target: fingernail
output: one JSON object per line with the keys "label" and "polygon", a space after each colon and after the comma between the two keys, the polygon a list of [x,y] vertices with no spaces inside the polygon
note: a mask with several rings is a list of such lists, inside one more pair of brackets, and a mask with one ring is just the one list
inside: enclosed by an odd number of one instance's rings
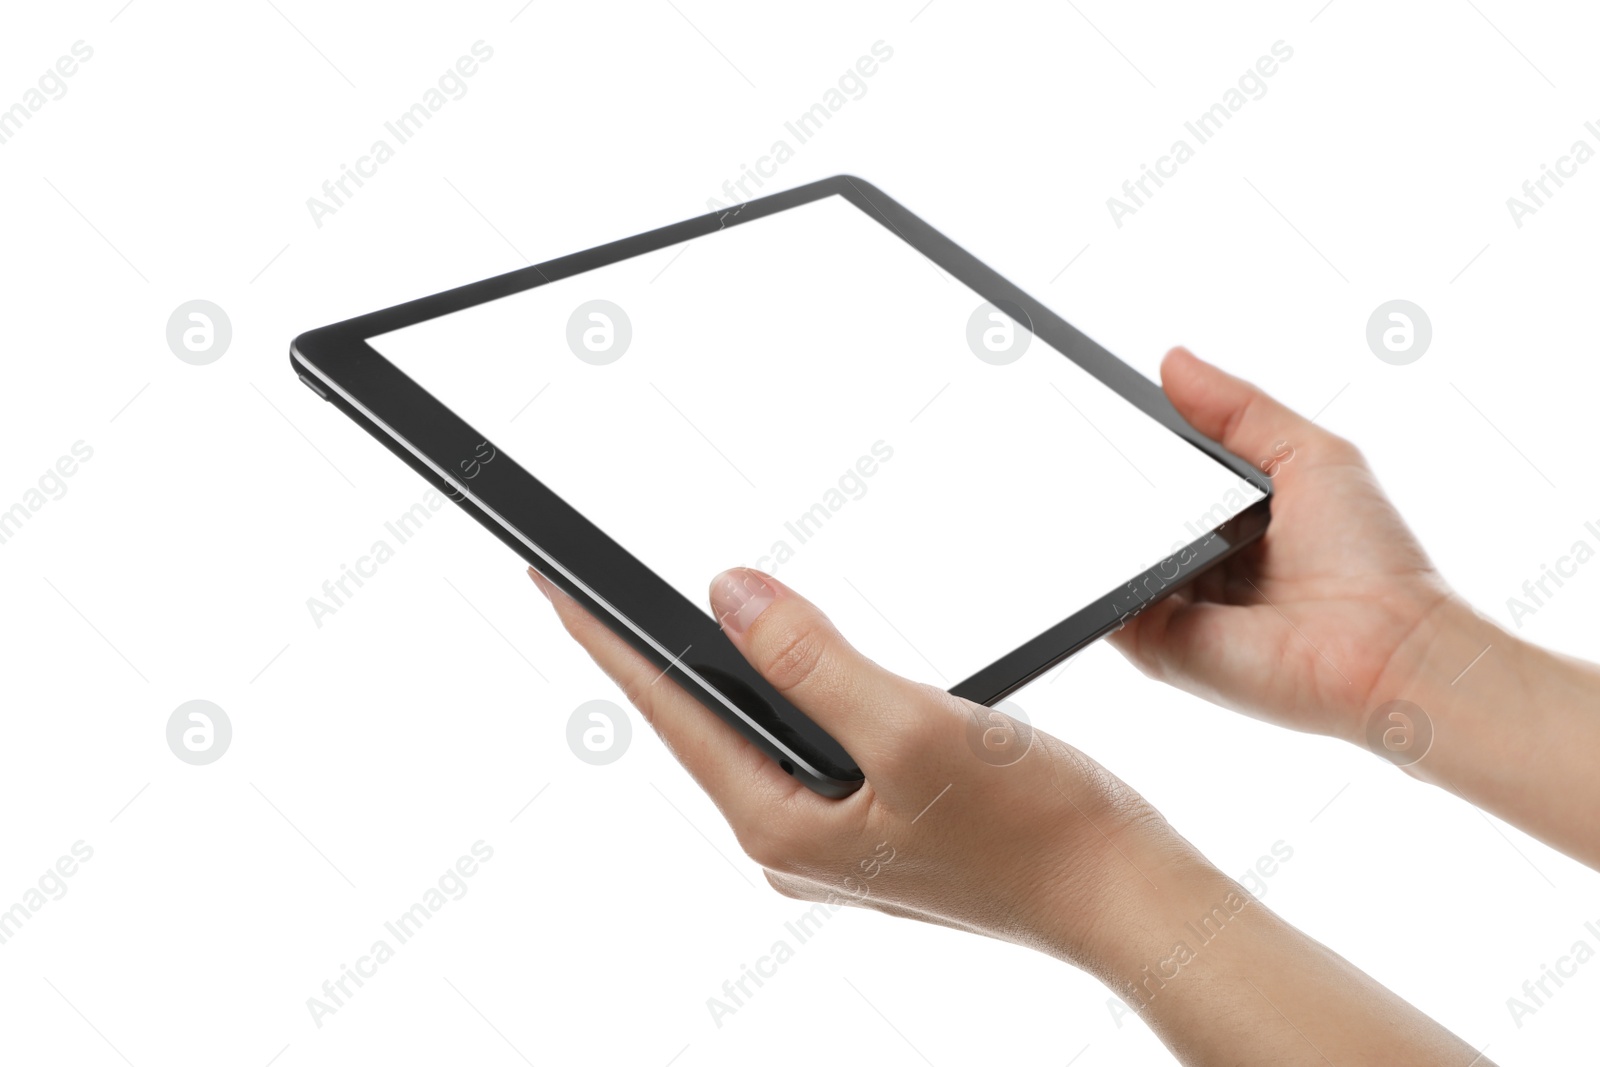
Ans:
{"label": "fingernail", "polygon": [[776,592],[759,572],[745,568],[736,568],[725,572],[712,581],[710,596],[713,614],[724,628],[735,633],[743,633],[776,598]]}

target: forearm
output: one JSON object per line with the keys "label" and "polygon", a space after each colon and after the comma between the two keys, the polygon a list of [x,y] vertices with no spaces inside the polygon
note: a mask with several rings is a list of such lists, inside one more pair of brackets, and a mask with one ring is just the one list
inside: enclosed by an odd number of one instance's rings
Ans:
{"label": "forearm", "polygon": [[1374,695],[1375,706],[1399,697],[1420,707],[1434,735],[1427,753],[1404,768],[1415,777],[1452,791],[1592,867],[1600,869],[1600,831],[1591,814],[1600,808],[1600,779],[1593,766],[1600,749],[1600,668],[1529,645],[1454,598],[1435,609],[1401,650]]}
{"label": "forearm", "polygon": [[1332,951],[1287,924],[1179,839],[1152,849],[1124,849],[1122,876],[1111,880],[1101,902],[1101,912],[1075,962],[1089,969],[1130,1005],[1185,1065],[1379,1063],[1487,1065],[1468,1045]]}

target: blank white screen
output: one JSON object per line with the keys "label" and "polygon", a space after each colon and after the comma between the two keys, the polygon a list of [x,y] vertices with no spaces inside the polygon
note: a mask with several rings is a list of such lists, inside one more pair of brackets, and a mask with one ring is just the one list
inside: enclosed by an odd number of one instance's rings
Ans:
{"label": "blank white screen", "polygon": [[[859,648],[892,670],[949,687],[1122,584],[1263,495],[1034,337],[1020,358],[1001,366],[978,358],[968,343],[968,324],[983,299],[843,198],[833,197],[373,338],[374,347],[696,604],[707,605],[707,584],[721,569],[742,564],[767,570],[818,603]],[[602,366],[579,359],[568,345],[569,318],[595,299],[610,301],[626,314],[632,336],[621,356]],[[604,345],[605,320],[588,319],[593,344]]]}

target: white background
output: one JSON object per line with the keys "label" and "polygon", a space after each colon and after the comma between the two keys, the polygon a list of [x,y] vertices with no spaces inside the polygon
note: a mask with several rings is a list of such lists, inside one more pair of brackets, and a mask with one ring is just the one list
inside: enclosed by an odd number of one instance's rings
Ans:
{"label": "white background", "polygon": [[[706,802],[636,720],[633,747],[608,767],[580,763],[564,742],[571,710],[615,691],[563,636],[510,554],[457,511],[442,510],[319,629],[305,603],[425,494],[421,481],[291,377],[286,342],[299,331],[695,214],[880,39],[895,55],[772,180],[783,187],[846,170],[867,177],[1148,374],[1167,345],[1183,341],[1359,442],[1447,575],[1491,614],[1600,519],[1591,470],[1598,160],[1517,228],[1505,201],[1600,119],[1591,9],[1500,0],[1206,5],[836,4],[780,10],[696,0],[622,5],[202,3],[111,0],[11,11],[0,44],[0,106],[10,106],[78,39],[95,54],[0,152],[8,387],[0,404],[0,507],[10,507],[79,439],[95,453],[0,551],[6,678],[0,907],[18,900],[79,839],[94,855],[0,952],[6,1059],[77,1064],[427,1062],[795,1063],[825,1052],[887,1063],[1165,1063],[1166,1052],[1092,980],[1024,950],[865,914],[841,913],[719,1030],[704,1005],[803,910],[769,891]],[[1267,884],[1266,902],[1505,1064],[1590,1059],[1600,966],[1587,966],[1519,1029],[1505,1003],[1600,920],[1597,875],[1362,752],[1235,717],[1150,683],[1100,646],[1017,698],[1034,722],[1084,748],[1140,789],[1227,872],[1240,874],[1281,840],[1294,855]],[[1148,205],[1116,227],[1105,203],[1281,39],[1295,55]],[[305,204],[481,38],[495,56],[345,207],[315,225]],[[336,1014],[313,1024],[306,1003],[480,839],[494,858]],[[1592,656],[1600,569],[1586,568],[1522,626],[1535,641]],[[1391,298],[1415,300],[1432,316],[1433,347],[1410,367],[1380,363],[1363,339],[1369,313]],[[164,741],[172,709],[194,697],[216,701],[233,720],[232,748],[209,767],[180,763]],[[209,367],[181,363],[166,346],[167,316],[196,297],[227,309],[233,346]]]}

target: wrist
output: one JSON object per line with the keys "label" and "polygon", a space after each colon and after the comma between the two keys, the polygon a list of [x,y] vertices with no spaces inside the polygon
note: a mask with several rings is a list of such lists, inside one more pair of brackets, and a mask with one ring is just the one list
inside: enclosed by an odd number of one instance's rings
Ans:
{"label": "wrist", "polygon": [[1100,894],[1074,964],[1096,976],[1133,1011],[1145,1016],[1147,1009],[1163,1008],[1181,998],[1184,978],[1207,972],[1245,935],[1238,933],[1260,922],[1265,912],[1254,896],[1208,861],[1189,842],[1163,823],[1164,830],[1142,833],[1137,841],[1124,841],[1099,884]]}
{"label": "wrist", "polygon": [[1198,902],[1217,903],[1238,887],[1216,868],[1142,799],[1113,820],[1102,820],[1089,839],[1080,834],[1074,842],[1070,874],[1055,881],[1055,891],[1045,903],[1048,918],[1045,951],[1093,974],[1122,996],[1145,966],[1153,966],[1171,952],[1173,931],[1205,912]]}
{"label": "wrist", "polygon": [[1100,916],[1099,956],[1078,964],[1094,974],[1182,1060],[1195,1063],[1466,1062],[1471,1050],[1342,958],[1283,921],[1240,884],[1225,876],[1176,834],[1170,832],[1147,841],[1155,851],[1126,857],[1142,869]]}
{"label": "wrist", "polygon": [[1370,690],[1359,715],[1347,723],[1344,739],[1412,772],[1425,758],[1435,754],[1442,726],[1459,741],[1461,732],[1483,716],[1486,707],[1504,699],[1522,674],[1522,660],[1532,649],[1475,610],[1457,594],[1447,593],[1428,609],[1393,653],[1384,671]]}
{"label": "wrist", "polygon": [[[1517,637],[1452,594],[1425,618],[1372,694],[1362,732],[1350,739],[1394,763],[1414,777],[1448,789],[1492,811],[1502,798],[1525,790],[1530,767],[1543,766],[1554,774],[1563,760],[1559,753],[1570,734],[1570,714],[1584,681],[1576,676],[1582,666]],[[1396,752],[1382,742],[1383,710],[1396,700],[1409,702],[1419,738],[1409,751]]]}
{"label": "wrist", "polygon": [[1593,753],[1600,750],[1600,713],[1593,694],[1600,691],[1600,668],[1547,650],[1515,636],[1452,594],[1430,610],[1403,643],[1370,693],[1365,714],[1345,738],[1402,768],[1410,776],[1447,790],[1589,865],[1600,867],[1600,844],[1589,820],[1576,815],[1600,804],[1600,783],[1593,774]]}

